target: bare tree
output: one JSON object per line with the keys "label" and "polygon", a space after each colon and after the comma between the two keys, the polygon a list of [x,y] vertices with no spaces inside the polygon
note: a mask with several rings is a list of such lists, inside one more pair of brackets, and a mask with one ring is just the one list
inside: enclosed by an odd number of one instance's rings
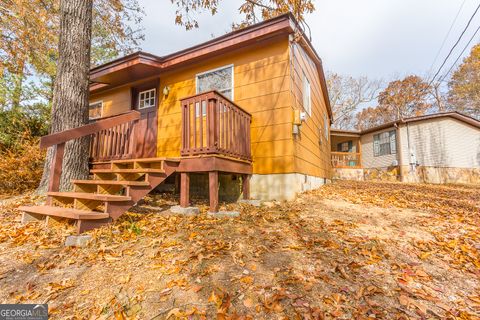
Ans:
{"label": "bare tree", "polygon": [[329,73],[327,76],[327,82],[332,109],[334,122],[333,127],[339,129],[353,129],[355,125],[355,115],[360,105],[374,101],[375,100],[383,82],[378,80],[372,81],[366,77],[354,78],[350,76],[345,76],[334,73]]}

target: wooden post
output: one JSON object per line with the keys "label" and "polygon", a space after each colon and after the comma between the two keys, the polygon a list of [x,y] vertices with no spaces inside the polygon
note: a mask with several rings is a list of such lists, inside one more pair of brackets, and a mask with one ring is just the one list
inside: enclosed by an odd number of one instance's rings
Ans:
{"label": "wooden post", "polygon": [[219,207],[218,190],[218,171],[212,171],[210,172],[209,173],[209,190],[210,208],[210,212],[214,212],[212,213],[218,212]]}
{"label": "wooden post", "polygon": [[243,175],[242,176],[242,187],[243,199],[247,200],[250,199],[250,179],[251,175],[245,174]]}
{"label": "wooden post", "polygon": [[[51,160],[50,174],[48,186],[48,192],[58,192],[59,190],[61,176],[62,172],[62,168],[63,158],[64,154],[65,142],[63,142],[54,146],[54,152],[52,162]],[[52,200],[50,196],[47,199],[47,205],[51,205]]]}
{"label": "wooden post", "polygon": [[181,178],[180,189],[181,187],[180,194],[180,206],[185,208],[189,206],[190,202],[189,201],[189,188],[190,180],[189,173],[183,172],[181,174]]}

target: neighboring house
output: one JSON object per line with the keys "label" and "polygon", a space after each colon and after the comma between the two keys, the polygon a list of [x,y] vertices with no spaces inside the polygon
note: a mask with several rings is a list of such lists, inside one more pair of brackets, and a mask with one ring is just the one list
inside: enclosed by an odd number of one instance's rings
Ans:
{"label": "neighboring house", "polygon": [[389,123],[359,132],[332,129],[332,162],[336,178],[361,180],[365,179],[398,180],[408,182],[443,183],[459,183],[480,184],[480,121],[457,112],[447,112],[409,118],[399,121]]}
{"label": "neighboring house", "polygon": [[[319,187],[331,178],[329,130],[331,119],[331,110],[321,60],[293,17],[287,14],[223,36],[193,47],[162,57],[142,52],[138,52],[94,68],[90,71],[90,117],[92,124],[82,132],[92,134],[91,155],[94,181],[75,181],[76,194],[50,193],[50,198],[63,205],[73,204],[74,208],[94,212],[103,211],[105,221],[116,218],[155,187],[169,183],[180,187],[180,203],[182,207],[188,206],[190,191],[210,195],[210,211],[218,211],[218,199],[236,199],[242,193],[245,198],[276,200],[293,199],[297,193]],[[73,137],[70,132],[44,138],[42,146],[60,145]],[[147,183],[141,191],[137,182]],[[109,196],[97,197],[98,192]],[[51,190],[55,191],[55,181]]]}

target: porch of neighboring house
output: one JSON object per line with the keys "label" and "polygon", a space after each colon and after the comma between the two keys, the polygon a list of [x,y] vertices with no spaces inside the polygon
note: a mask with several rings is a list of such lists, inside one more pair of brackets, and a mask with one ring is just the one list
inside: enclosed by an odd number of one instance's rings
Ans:
{"label": "porch of neighboring house", "polygon": [[331,129],[331,161],[334,174],[334,179],[363,180],[362,155],[360,136],[359,132]]}
{"label": "porch of neighboring house", "polygon": [[362,168],[361,159],[361,150],[360,135],[357,133],[348,131],[332,130],[331,135],[331,159],[333,168]]}
{"label": "porch of neighboring house", "polygon": [[[157,136],[151,136],[156,134],[156,120],[154,127],[141,112],[134,110],[123,114],[101,119],[85,126],[46,136],[41,139],[41,148],[55,147],[55,155],[52,163],[47,204],[42,206],[20,208],[24,213],[24,221],[53,218],[64,218],[76,220],[78,233],[97,227],[115,220],[169,177],[175,174],[179,177],[180,193],[180,207],[190,206],[190,176],[194,173],[208,174],[208,187],[210,212],[219,212],[219,173],[235,174],[241,177],[241,191],[244,199],[249,199],[249,185],[252,172],[251,143],[251,115],[236,104],[216,91],[212,91],[181,99],[181,144],[180,157],[158,157],[156,150]],[[59,188],[65,142],[90,135],[90,149],[91,175],[89,180],[75,180],[73,192],[59,192]]]}

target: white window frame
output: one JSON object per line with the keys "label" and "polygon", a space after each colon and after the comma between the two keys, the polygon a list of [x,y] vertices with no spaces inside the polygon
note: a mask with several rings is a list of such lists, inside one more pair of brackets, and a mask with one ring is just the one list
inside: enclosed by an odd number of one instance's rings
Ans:
{"label": "white window frame", "polygon": [[[393,155],[397,154],[397,145],[396,147],[397,139],[397,134],[396,130],[386,130],[388,131],[383,131],[376,134],[373,134],[373,153],[374,157],[379,157],[389,155]],[[388,136],[388,140],[389,152],[383,153],[381,152],[381,148],[382,142],[380,144],[382,134],[387,134]],[[387,144],[387,142],[382,143],[384,144]],[[393,137],[394,139],[391,138]]]}
{"label": "white window frame", "polygon": [[[196,94],[199,94],[199,83],[198,79],[200,75],[201,76],[210,73],[220,70],[230,68],[232,69],[231,86],[231,101],[234,101],[234,64],[230,64],[224,66],[212,69],[196,74],[195,81],[196,90]],[[221,90],[226,90],[227,88],[223,89]],[[218,91],[222,94],[219,90],[216,91]]]}
{"label": "white window frame", "polygon": [[302,86],[303,106],[304,111],[310,116],[311,116],[312,112],[312,106],[311,99],[312,101],[311,94],[311,84],[308,78],[305,73],[303,73]]}
{"label": "white window frame", "polygon": [[324,120],[325,132],[324,130],[325,137],[328,142],[329,139],[329,128],[328,117],[325,113],[324,115]]}
{"label": "white window frame", "polygon": [[[154,107],[156,106],[157,97],[156,96],[156,88],[152,88],[152,89],[145,90],[138,93],[138,101],[137,106],[138,110]],[[154,96],[153,95],[154,101],[154,105],[152,106],[146,106],[140,107],[141,97],[141,95],[146,93],[148,92],[153,92]]]}
{"label": "white window frame", "polygon": [[[104,105],[103,100],[98,100],[100,101],[94,101],[96,102],[89,103],[89,120],[95,120],[99,119],[103,117],[103,113]],[[90,107],[97,104],[101,104],[101,109],[100,116],[96,117],[90,117]]]}

